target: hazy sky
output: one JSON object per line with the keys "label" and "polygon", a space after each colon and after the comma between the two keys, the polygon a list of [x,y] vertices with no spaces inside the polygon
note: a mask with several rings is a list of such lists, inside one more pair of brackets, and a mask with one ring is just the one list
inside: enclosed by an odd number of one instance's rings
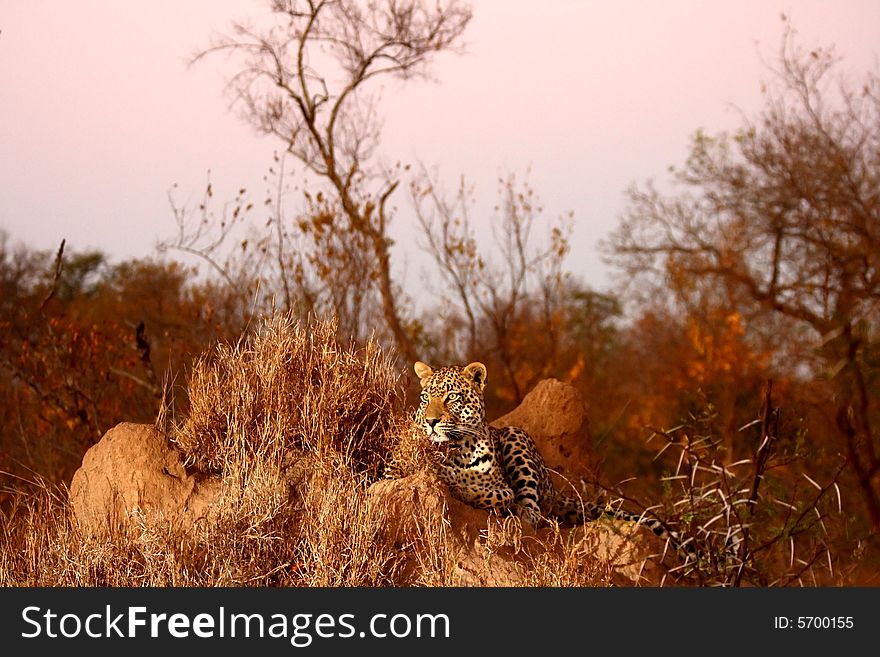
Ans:
{"label": "hazy sky", "polygon": [[[760,81],[768,75],[761,62],[777,53],[782,31],[780,13],[790,14],[805,46],[834,44],[855,77],[876,66],[880,33],[880,1],[773,0],[612,2],[595,0],[476,0],[473,20],[465,35],[467,55],[441,55],[433,70],[438,82],[387,86],[382,105],[386,123],[382,151],[385,158],[434,164],[451,187],[462,173],[475,183],[486,221],[496,195],[498,175],[531,167],[531,180],[550,218],[573,210],[576,224],[570,268],[594,285],[604,285],[607,271],[595,251],[595,242],[612,231],[625,205],[624,191],[631,182],[664,175],[669,165],[682,163],[690,136],[698,127],[713,132],[737,126],[740,108],[748,114],[760,107]],[[231,197],[241,185],[262,192],[261,178],[278,143],[258,136],[228,110],[222,92],[224,76],[234,71],[222,57],[188,70],[187,58],[233,19],[265,13],[266,3],[259,0],[154,0],[150,2],[92,0],[0,0],[0,227],[33,247],[55,249],[63,236],[76,249],[99,248],[118,258],[152,254],[157,240],[171,235],[175,228],[166,195],[172,184],[197,199],[210,169],[218,198]],[[411,243],[411,213],[404,194],[399,194],[397,228],[402,243]],[[410,277],[420,256],[408,250],[405,264]]]}

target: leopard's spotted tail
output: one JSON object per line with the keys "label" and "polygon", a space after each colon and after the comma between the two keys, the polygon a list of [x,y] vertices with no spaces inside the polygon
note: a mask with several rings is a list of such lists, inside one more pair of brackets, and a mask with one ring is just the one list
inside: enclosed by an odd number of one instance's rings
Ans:
{"label": "leopard's spotted tail", "polygon": [[689,542],[682,541],[681,536],[676,532],[667,528],[659,519],[643,514],[637,514],[613,507],[609,505],[593,504],[586,504],[580,500],[560,495],[556,501],[553,515],[566,524],[580,525],[585,522],[605,518],[633,522],[648,529],[661,539],[667,540],[676,550],[692,555],[693,549]]}

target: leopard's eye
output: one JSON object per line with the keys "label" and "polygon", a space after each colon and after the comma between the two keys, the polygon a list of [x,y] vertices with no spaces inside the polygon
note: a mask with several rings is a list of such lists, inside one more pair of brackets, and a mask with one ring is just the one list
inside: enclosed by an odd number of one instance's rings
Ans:
{"label": "leopard's eye", "polygon": [[446,401],[449,402],[456,402],[460,399],[460,394],[456,392],[450,392],[447,396]]}

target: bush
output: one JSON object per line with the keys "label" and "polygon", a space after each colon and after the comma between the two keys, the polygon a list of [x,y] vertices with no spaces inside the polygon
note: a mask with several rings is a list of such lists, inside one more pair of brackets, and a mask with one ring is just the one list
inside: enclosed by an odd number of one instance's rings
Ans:
{"label": "bush", "polygon": [[303,326],[284,316],[267,322],[261,330],[236,345],[222,344],[195,364],[189,383],[190,414],[173,432],[174,440],[186,455],[187,463],[202,471],[227,474],[245,464],[263,461],[278,463],[290,456],[291,450],[332,457],[351,470],[376,478],[392,445],[395,423],[402,411],[401,374],[375,341],[369,340],[362,349],[340,345],[335,321],[313,321]]}

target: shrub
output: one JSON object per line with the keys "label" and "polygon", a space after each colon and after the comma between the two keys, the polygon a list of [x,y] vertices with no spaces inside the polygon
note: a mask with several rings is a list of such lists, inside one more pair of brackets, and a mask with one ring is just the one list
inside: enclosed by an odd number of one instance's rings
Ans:
{"label": "shrub", "polygon": [[245,464],[264,460],[281,463],[293,450],[333,458],[353,471],[376,477],[392,445],[396,419],[400,416],[403,402],[399,373],[392,361],[371,338],[362,349],[340,344],[335,321],[314,321],[299,325],[286,316],[267,321],[259,331],[235,345],[222,344],[195,364],[189,383],[190,414],[173,432],[174,440],[186,455],[187,463],[204,472],[227,474]]}

